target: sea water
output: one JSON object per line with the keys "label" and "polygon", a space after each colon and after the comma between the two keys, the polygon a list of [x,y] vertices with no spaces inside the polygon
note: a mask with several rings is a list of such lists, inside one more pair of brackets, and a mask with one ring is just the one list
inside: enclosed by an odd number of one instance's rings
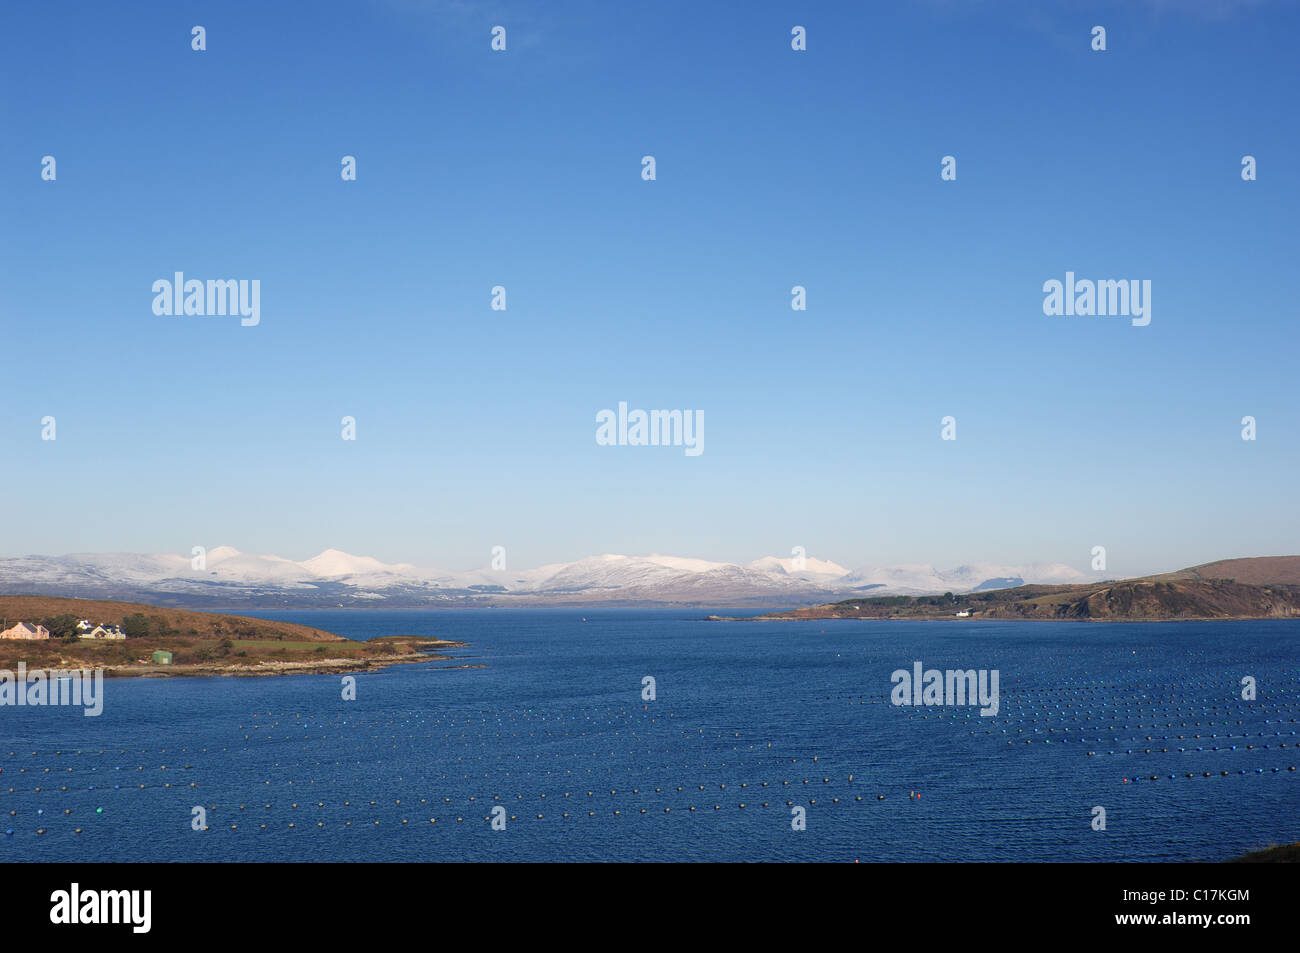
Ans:
{"label": "sea water", "polygon": [[[453,658],[356,674],[356,700],[343,700],[342,675],[106,680],[101,717],[66,708],[6,708],[0,714],[0,850],[4,861],[386,861],[718,860],[723,861],[1114,861],[1219,860],[1300,835],[1300,621],[1128,624],[832,621],[764,623],[706,621],[712,610],[479,610],[448,611],[327,610],[250,613],[363,638],[406,633],[468,642]],[[976,706],[897,706],[890,702],[891,674],[920,660],[927,668],[998,671],[999,712],[984,718]],[[1256,679],[1256,700],[1242,699],[1245,677]]]}

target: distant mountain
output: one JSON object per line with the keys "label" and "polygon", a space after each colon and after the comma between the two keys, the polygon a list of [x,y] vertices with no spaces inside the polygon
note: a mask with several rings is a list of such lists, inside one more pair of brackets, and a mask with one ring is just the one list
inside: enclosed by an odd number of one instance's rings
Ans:
{"label": "distant mountain", "polygon": [[273,555],[246,554],[226,545],[207,550],[202,569],[195,569],[190,556],[175,554],[148,555],[120,553],[0,558],[0,592],[134,600],[188,607],[470,606],[585,605],[589,604],[738,606],[811,605],[855,594],[919,594],[982,591],[1008,584],[1082,582],[1087,576],[1063,564],[1033,564],[1017,567],[978,563],[941,571],[926,563],[850,570],[835,563],[811,558],[764,557],[743,565],[664,555],[634,556],[607,554],[525,570],[478,569],[460,572],[389,563],[332,549],[300,562]]}
{"label": "distant mountain", "polygon": [[839,601],[808,608],[798,608],[759,617],[778,620],[817,619],[1018,619],[1096,621],[1129,621],[1300,618],[1300,555],[1226,560],[1165,574],[1081,585],[1024,585],[987,591],[978,588],[962,594],[873,596]]}

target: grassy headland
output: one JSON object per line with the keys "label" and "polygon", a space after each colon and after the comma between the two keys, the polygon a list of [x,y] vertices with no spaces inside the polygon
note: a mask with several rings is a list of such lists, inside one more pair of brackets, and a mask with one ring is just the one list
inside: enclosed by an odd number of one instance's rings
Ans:
{"label": "grassy headland", "polygon": [[[45,625],[53,632],[50,640],[0,640],[0,668],[14,670],[20,660],[30,669],[102,668],[107,676],[258,675],[347,672],[413,662],[448,659],[433,652],[465,643],[398,634],[365,642],[345,638],[324,630],[290,623],[121,602],[17,595],[0,597],[0,618],[5,628],[20,620]],[[121,640],[77,640],[73,627],[78,619],[123,627],[129,637]],[[153,663],[152,654],[156,649],[173,652],[172,664]]]}

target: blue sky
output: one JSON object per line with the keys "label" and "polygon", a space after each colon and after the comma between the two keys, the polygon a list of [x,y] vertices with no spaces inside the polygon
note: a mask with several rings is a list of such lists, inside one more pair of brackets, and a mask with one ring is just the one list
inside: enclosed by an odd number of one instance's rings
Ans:
{"label": "blue sky", "polygon": [[[3,314],[1,555],[117,550],[186,552],[196,544],[303,558],[329,547],[427,566],[485,566],[496,544],[520,567],[604,552],[665,553],[741,561],[802,547],[843,564],[1062,561],[1086,570],[1091,546],[1105,545],[1114,575],[1169,569],[1222,557],[1300,551],[1300,421],[1295,291],[1297,7],[1281,3],[459,3],[8,4],[0,16],[0,51],[8,68],[0,144],[0,304]],[[1152,324],[1140,329],[1121,317],[1045,317],[1042,283],[1077,276],[1152,281]],[[154,315],[151,284],[173,275],[261,280],[261,324],[243,328],[236,317]],[[595,414],[618,405],[703,410],[706,449],[597,446]],[[940,181],[941,156],[957,157],[957,181]],[[1241,181],[1241,157],[1257,157],[1258,181]],[[808,311],[790,310],[793,285],[807,287]],[[357,157],[357,181],[341,181],[341,156]],[[489,50],[495,24],[507,27],[507,52]],[[490,310],[492,286],[506,286],[508,310]],[[790,50],[793,25],[807,27],[807,51]],[[1258,440],[1240,439],[1242,416],[1258,419]],[[944,415],[957,418],[957,441],[939,439]],[[1107,51],[1089,48],[1095,24],[1107,27]],[[190,50],[193,25],[207,28],[207,50]],[[357,440],[340,439],[342,416],[357,418]],[[57,440],[40,440],[43,416],[57,418]],[[56,157],[57,180],[41,180],[42,156]],[[645,154],[657,158],[657,181],[640,178]]]}

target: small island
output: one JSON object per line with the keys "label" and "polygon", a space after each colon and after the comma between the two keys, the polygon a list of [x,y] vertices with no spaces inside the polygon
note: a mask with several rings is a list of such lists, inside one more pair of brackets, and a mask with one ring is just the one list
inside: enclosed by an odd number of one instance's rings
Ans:
{"label": "small island", "polygon": [[360,642],[317,628],[285,622],[120,602],[38,596],[0,596],[0,630],[8,635],[0,640],[0,669],[14,670],[21,661],[29,669],[102,669],[106,677],[247,676],[364,671],[397,664],[451,660],[450,656],[436,654],[442,649],[463,647],[465,643],[408,635],[394,635]]}

